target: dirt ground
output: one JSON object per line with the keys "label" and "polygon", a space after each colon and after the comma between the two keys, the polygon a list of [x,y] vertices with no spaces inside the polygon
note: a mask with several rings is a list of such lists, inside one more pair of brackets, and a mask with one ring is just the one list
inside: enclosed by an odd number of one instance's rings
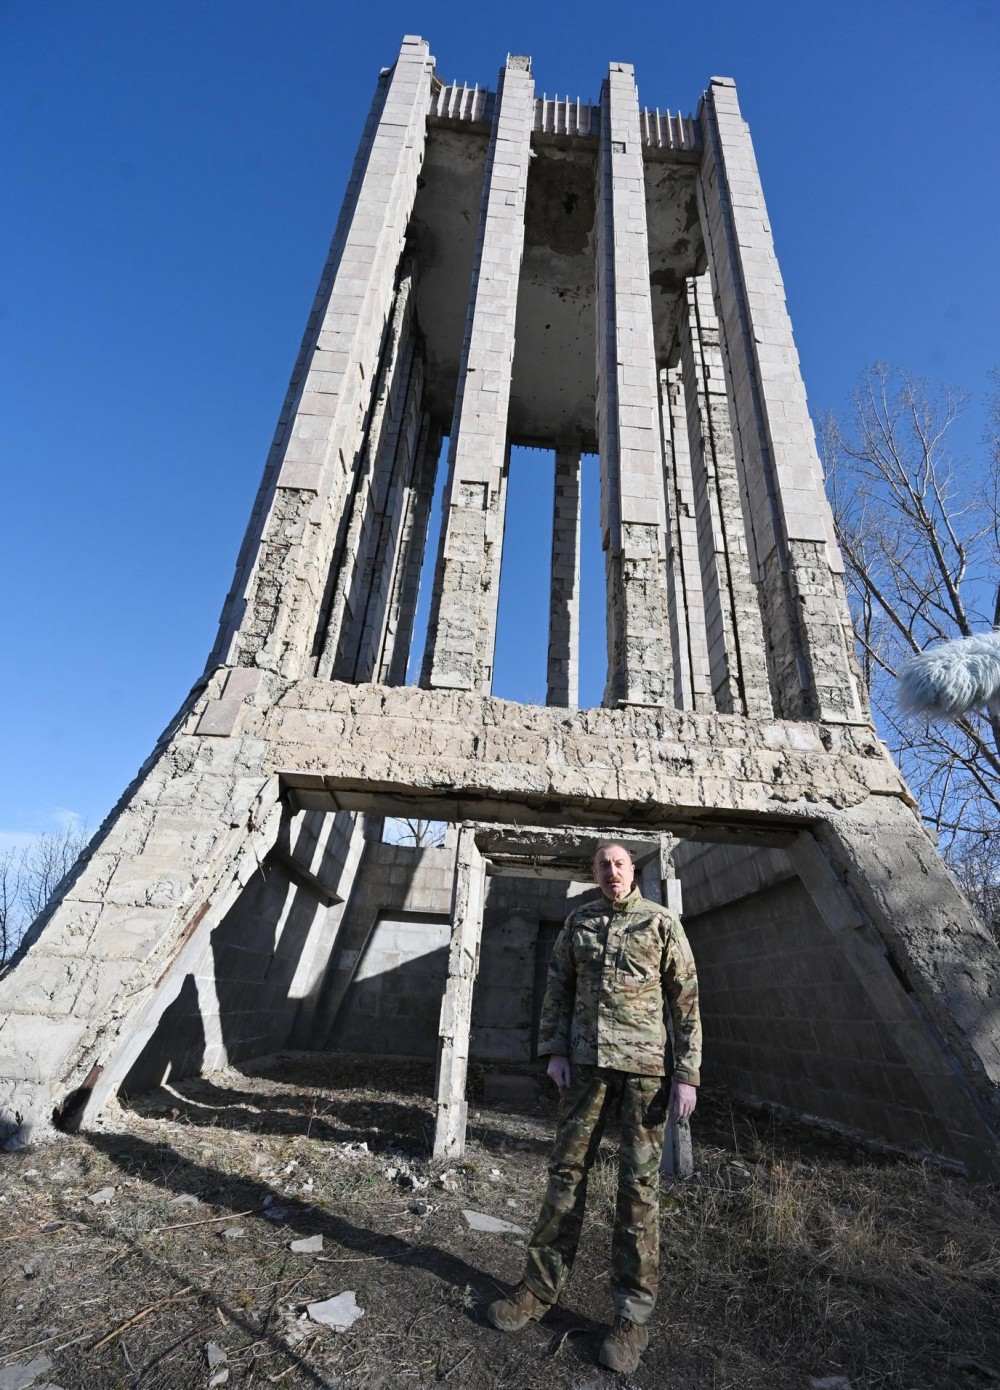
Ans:
{"label": "dirt ground", "polygon": [[[584,1241],[565,1301],[541,1323],[509,1337],[485,1324],[484,1306],[519,1279],[525,1235],[470,1230],[463,1210],[482,1211],[530,1231],[541,1196],[556,1099],[520,1105],[482,1102],[482,1076],[473,1076],[468,1149],[460,1165],[430,1162],[432,1070],[424,1064],[301,1055],[185,1083],[138,1100],[103,1131],[0,1157],[0,1390],[279,1386],[390,1390],[442,1383],[472,1390],[594,1390],[613,1385],[698,1390],[871,1387],[919,1390],[1000,1385],[1000,1193],[922,1163],[874,1155],[801,1127],[776,1124],[705,1088],[693,1124],[696,1176],[687,1182],[663,1180],[663,1285],[648,1352],[629,1381],[598,1368],[595,1357],[610,1316],[608,1273],[615,1170],[612,1132],[592,1179]],[[310,1321],[305,1306],[351,1291],[364,1315],[340,1333]],[[322,1250],[295,1254],[291,1241],[320,1235]]]}

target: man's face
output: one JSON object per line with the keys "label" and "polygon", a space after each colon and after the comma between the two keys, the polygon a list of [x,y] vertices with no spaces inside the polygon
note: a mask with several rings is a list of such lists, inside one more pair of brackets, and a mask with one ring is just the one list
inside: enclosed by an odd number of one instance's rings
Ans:
{"label": "man's face", "polygon": [[594,857],[594,878],[604,895],[612,901],[620,901],[629,895],[634,879],[634,866],[630,854],[622,845],[612,845],[600,849]]}

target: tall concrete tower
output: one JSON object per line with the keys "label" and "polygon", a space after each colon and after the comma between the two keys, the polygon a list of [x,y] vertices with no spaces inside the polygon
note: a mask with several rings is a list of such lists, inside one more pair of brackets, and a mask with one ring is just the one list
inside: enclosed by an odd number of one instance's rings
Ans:
{"label": "tall concrete tower", "polygon": [[[1000,978],[997,953],[948,875],[871,723],[855,667],[841,568],[753,148],[731,80],[712,78],[692,119],[641,107],[630,65],[612,62],[596,106],[536,94],[529,58],[508,56],[492,89],[441,84],[425,40],[408,36],[376,90],[207,670],[0,983],[0,1106],[6,1135],[95,1122],[116,1097],[163,1079],[292,1047],[375,1046],[437,1050],[436,1151],[461,1152],[468,1057],[527,1060],[545,934],[576,891],[594,839],[609,832],[633,846],[647,892],[682,893],[703,982],[709,1080],[986,1171],[997,1172]],[[490,695],[511,445],[549,450],[555,479],[546,707]],[[607,683],[601,708],[578,710],[580,453],[599,455],[607,602]],[[382,843],[382,817],[425,816],[451,825],[443,846],[405,848]],[[420,681],[409,684],[420,576],[432,588]],[[424,561],[437,469],[446,469],[440,546]],[[394,1027],[379,1030],[392,984]]]}

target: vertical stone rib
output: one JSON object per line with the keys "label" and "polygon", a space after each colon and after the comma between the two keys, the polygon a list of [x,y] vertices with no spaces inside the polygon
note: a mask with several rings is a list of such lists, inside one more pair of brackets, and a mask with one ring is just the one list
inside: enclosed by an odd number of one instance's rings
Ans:
{"label": "vertical stone rib", "polygon": [[455,411],[450,438],[448,490],[422,681],[426,686],[490,692],[509,446],[507,426],[519,275],[524,241],[524,212],[533,110],[533,83],[527,58],[510,57],[500,75],[494,110]]}
{"label": "vertical stone rib", "polygon": [[413,478],[407,489],[402,533],[396,553],[391,595],[385,625],[377,678],[382,684],[405,685],[411,648],[428,527],[443,430],[425,414],[415,454]]}
{"label": "vertical stone rib", "polygon": [[363,617],[369,591],[373,561],[372,549],[377,543],[379,509],[393,467],[401,422],[413,372],[415,343],[412,324],[414,291],[413,276],[406,270],[397,290],[383,354],[377,371],[365,435],[343,513],[328,586],[329,597],[325,605],[321,647],[316,666],[316,675],[338,679],[352,679],[360,634],[358,627]]}
{"label": "vertical stone rib", "polygon": [[718,325],[706,276],[686,280],[679,334],[686,392],[687,419],[692,465],[713,697],[720,712],[773,717],[759,603],[750,570],[725,384]]}
{"label": "vertical stone rib", "polygon": [[604,703],[664,704],[673,682],[667,645],[665,513],[650,286],[643,163],[637,94],[631,65],[613,64],[602,89],[597,192],[597,423],[602,472],[601,519],[608,589],[608,676]]}
{"label": "vertical stone rib", "polygon": [[564,445],[556,450],[555,496],[552,507],[552,566],[549,596],[549,645],[547,690],[544,703],[577,709],[580,697],[580,450]]}
{"label": "vertical stone rib", "polygon": [[403,538],[409,494],[411,490],[423,417],[421,409],[424,380],[423,353],[416,352],[407,380],[406,393],[394,415],[392,435],[386,453],[386,465],[378,477],[375,498],[376,521],[369,557],[364,573],[364,605],[353,626],[345,678],[360,682],[372,680],[378,668]]}
{"label": "vertical stone rib", "polygon": [[845,629],[840,556],[837,548],[779,270],[750,137],[731,80],[715,78],[703,100],[700,114],[704,148],[699,181],[699,205],[725,344],[729,393],[754,557],[763,591],[765,627],[778,714],[786,717],[846,721],[864,719],[850,657],[851,634]]}
{"label": "vertical stone rib", "polygon": [[293,678],[307,670],[324,597],[341,511],[359,451],[424,152],[433,66],[426,41],[408,35],[393,69],[381,82],[356,159],[348,194],[244,544],[210,664],[256,665]]}
{"label": "vertical stone rib", "polygon": [[678,363],[659,372],[660,402],[668,528],[667,593],[671,648],[674,658],[674,701],[676,708],[708,713],[714,709],[710,685],[706,627],[693,488],[687,429],[683,371]]}

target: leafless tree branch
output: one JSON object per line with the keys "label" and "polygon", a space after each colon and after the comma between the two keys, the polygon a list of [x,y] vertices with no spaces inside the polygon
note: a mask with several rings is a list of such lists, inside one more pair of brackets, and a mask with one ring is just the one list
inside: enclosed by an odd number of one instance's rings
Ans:
{"label": "leafless tree branch", "polygon": [[937,390],[881,362],[868,370],[854,395],[850,420],[827,419],[821,434],[837,534],[846,563],[846,584],[865,678],[878,728],[900,765],[950,863],[991,928],[1000,929],[1000,719],[983,710],[950,723],[929,721],[902,713],[896,701],[896,676],[902,662],[934,641],[970,635],[989,626],[1000,627],[1000,371],[995,376],[997,393],[989,403],[984,445],[988,466],[969,467],[951,457],[951,429],[969,404],[965,397],[945,387]]}

